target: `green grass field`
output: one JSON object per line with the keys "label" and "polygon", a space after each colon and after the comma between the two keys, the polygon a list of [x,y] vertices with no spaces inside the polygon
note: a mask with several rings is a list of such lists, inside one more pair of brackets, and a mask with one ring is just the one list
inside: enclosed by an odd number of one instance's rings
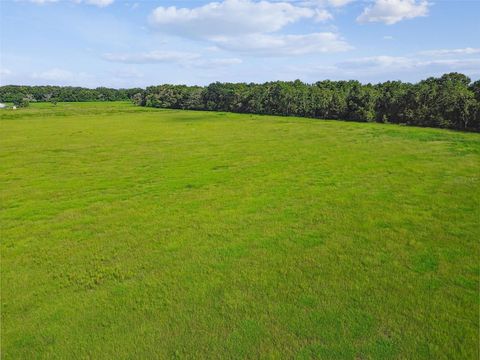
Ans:
{"label": "green grass field", "polygon": [[2,359],[142,359],[167,358],[210,359],[244,358],[353,359],[479,359],[480,134],[387,125],[235,114],[149,109],[122,103],[67,103],[56,106],[38,103],[26,109],[0,111],[1,257],[1,353]]}

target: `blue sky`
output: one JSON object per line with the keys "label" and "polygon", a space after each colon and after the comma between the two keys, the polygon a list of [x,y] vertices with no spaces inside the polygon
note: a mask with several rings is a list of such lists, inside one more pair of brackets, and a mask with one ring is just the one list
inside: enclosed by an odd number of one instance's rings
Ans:
{"label": "blue sky", "polygon": [[309,82],[326,79],[356,79],[366,83],[393,80],[414,81],[452,71],[463,72],[475,80],[480,78],[480,0],[281,0],[219,0],[215,2],[199,0],[159,0],[137,1],[111,0],[0,0],[0,84],[57,85],[131,87],[168,83],[201,85],[216,81],[257,82],[300,79]]}

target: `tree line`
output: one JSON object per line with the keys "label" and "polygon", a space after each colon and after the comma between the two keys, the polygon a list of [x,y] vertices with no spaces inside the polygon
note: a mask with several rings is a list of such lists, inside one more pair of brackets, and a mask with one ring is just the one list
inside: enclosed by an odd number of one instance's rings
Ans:
{"label": "tree line", "polygon": [[134,95],[133,100],[138,105],[163,108],[221,111],[331,119],[370,122],[392,123],[455,129],[480,130],[480,80],[472,83],[469,77],[459,73],[449,73],[437,78],[432,77],[414,84],[397,81],[389,81],[377,84],[362,84],[357,81],[320,81],[309,85],[299,80],[288,82],[282,81],[268,82],[263,84],[229,83],[213,83],[205,87],[178,85],[164,85],[147,87],[146,91]]}
{"label": "tree line", "polygon": [[299,81],[277,81],[260,84],[250,83],[213,83],[207,86],[165,85],[151,86],[144,89],[114,89],[102,88],[90,89],[75,87],[41,86],[0,86],[0,101],[13,102],[23,98],[32,101],[90,101],[113,101],[130,99],[136,104],[142,106],[179,109],[221,111],[345,120],[367,122],[394,123],[421,126],[480,131],[480,80],[472,82],[470,78],[460,73],[450,73],[439,77],[431,77],[416,83],[406,83],[399,81],[389,81],[377,84],[363,84],[357,81],[320,81],[310,84]]}
{"label": "tree line", "polygon": [[30,86],[8,85],[0,87],[0,101],[13,103],[17,105],[24,106],[31,102],[75,102],[98,101],[120,101],[131,100],[134,94],[143,92],[144,90],[140,88],[124,89],[117,89],[102,87],[92,89],[79,87],[61,86]]}

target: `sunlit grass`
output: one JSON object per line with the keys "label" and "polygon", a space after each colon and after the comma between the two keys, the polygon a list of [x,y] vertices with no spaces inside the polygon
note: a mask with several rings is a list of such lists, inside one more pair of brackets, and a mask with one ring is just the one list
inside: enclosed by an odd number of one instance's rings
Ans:
{"label": "sunlit grass", "polygon": [[138,358],[220,358],[425,359],[477,359],[479,344],[479,268],[480,134],[386,125],[234,114],[147,109],[124,103],[86,103],[82,104],[35,104],[28,109],[0,110],[1,258],[1,350],[3,359],[61,358]]}

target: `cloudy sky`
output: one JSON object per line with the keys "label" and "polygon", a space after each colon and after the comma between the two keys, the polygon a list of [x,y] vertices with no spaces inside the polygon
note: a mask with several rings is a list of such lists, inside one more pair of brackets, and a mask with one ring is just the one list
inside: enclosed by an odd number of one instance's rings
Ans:
{"label": "cloudy sky", "polygon": [[300,79],[309,82],[325,79],[355,79],[365,82],[392,80],[414,81],[452,71],[463,72],[475,80],[480,78],[480,0],[233,0],[204,1],[200,0],[0,0],[0,84],[8,84],[131,87],[166,83],[205,84],[215,81],[244,82],[257,82]]}

